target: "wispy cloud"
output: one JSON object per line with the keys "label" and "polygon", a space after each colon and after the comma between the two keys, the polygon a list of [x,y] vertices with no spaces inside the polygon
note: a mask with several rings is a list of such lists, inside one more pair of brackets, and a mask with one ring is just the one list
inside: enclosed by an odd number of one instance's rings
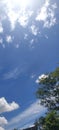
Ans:
{"label": "wispy cloud", "polygon": [[5,48],[5,44],[3,42],[3,38],[0,38],[0,45],[4,48]]}
{"label": "wispy cloud", "polygon": [[11,79],[15,79],[19,76],[20,72],[18,68],[16,67],[15,69],[8,72],[3,75],[3,79],[6,80]]}
{"label": "wispy cloud", "polygon": [[31,27],[31,30],[32,34],[36,36],[38,32],[38,28],[33,24]]}
{"label": "wispy cloud", "polygon": [[[33,123],[34,120],[41,115],[46,112],[46,108],[42,107],[40,104],[39,100],[37,101],[32,104],[25,110],[20,114],[17,114],[19,115],[15,117],[9,122],[8,127],[8,130],[9,130],[9,128],[18,127],[16,126],[21,127],[22,127],[22,126],[27,124],[30,123],[28,124]],[[20,123],[19,124],[19,122],[20,122]]]}

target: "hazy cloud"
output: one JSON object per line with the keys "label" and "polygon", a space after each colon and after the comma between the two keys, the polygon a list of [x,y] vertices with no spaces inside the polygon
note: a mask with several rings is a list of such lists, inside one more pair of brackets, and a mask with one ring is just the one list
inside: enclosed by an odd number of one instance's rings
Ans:
{"label": "hazy cloud", "polygon": [[10,79],[15,79],[19,76],[20,72],[18,68],[16,68],[13,70],[8,72],[3,75],[3,79],[7,80]]}

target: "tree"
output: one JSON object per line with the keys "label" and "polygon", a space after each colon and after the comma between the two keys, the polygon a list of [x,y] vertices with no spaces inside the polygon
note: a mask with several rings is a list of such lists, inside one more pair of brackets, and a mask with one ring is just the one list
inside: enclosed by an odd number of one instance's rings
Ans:
{"label": "tree", "polygon": [[41,116],[43,117],[41,117],[37,120],[35,121],[34,125],[41,130],[43,129],[43,126],[45,122],[45,117]]}
{"label": "tree", "polygon": [[43,126],[44,130],[59,130],[59,118],[56,112],[57,111],[52,111],[48,114],[47,115],[45,119],[44,125]]}
{"label": "tree", "polygon": [[46,106],[46,108],[47,106],[49,110],[50,109],[59,110],[59,66],[54,72],[47,74],[49,75],[45,75],[42,77],[41,75],[42,78],[39,79],[39,87],[36,93],[37,97],[40,98],[41,102],[41,104]]}
{"label": "tree", "polygon": [[49,111],[48,110],[49,114],[48,112],[45,117],[39,118],[39,119],[36,123],[36,125],[39,125],[40,130],[59,130],[59,113],[58,115],[59,111],[58,112],[59,108],[59,67],[57,68],[56,69],[56,70],[52,72],[47,74],[48,75],[41,75],[38,80],[39,82],[39,87],[37,91],[36,90],[36,95],[40,100],[42,105],[46,106],[47,107]]}

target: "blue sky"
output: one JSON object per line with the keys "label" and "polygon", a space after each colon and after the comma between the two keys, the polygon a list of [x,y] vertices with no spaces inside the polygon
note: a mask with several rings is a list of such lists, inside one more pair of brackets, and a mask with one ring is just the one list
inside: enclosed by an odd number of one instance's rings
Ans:
{"label": "blue sky", "polygon": [[35,120],[46,112],[46,109],[42,106],[40,106],[40,100],[36,99],[36,97],[35,93],[37,89],[38,85],[36,81],[37,81],[38,77],[54,70],[58,65],[59,59],[59,9],[59,1],[57,0],[35,0],[35,4],[33,0],[21,0],[23,1],[17,0],[6,0],[0,0],[0,130],[10,130],[14,128],[20,128],[27,127],[31,125],[32,125]]}

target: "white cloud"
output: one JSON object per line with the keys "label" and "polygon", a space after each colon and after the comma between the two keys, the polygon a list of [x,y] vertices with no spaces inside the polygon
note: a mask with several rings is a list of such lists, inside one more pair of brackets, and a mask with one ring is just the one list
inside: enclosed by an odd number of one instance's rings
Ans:
{"label": "white cloud", "polygon": [[33,13],[33,11],[28,11],[23,9],[23,10],[20,11],[20,13],[18,21],[22,27],[26,27],[28,25],[29,19],[32,15]]}
{"label": "white cloud", "polygon": [[[5,15],[6,13],[6,18],[7,16],[9,23],[10,21],[11,28],[12,30],[15,29],[17,21],[22,27],[26,27],[29,21],[29,19],[32,15],[33,13],[34,12],[29,9],[27,10],[28,9],[21,7],[23,8],[20,8],[20,4],[19,1],[15,2],[17,1],[11,0],[1,0],[4,2],[1,2],[1,7],[3,4],[4,10],[3,11]],[[16,4],[14,3],[16,2]],[[19,3],[19,4],[18,5],[18,3]],[[2,14],[3,16],[3,13]],[[2,17],[2,16],[1,15],[1,17]]]}
{"label": "white cloud", "polygon": [[1,21],[0,24],[0,33],[3,33],[3,27]]}
{"label": "white cloud", "polygon": [[45,4],[43,5],[38,13],[37,18],[36,16],[36,21],[42,21],[43,23],[43,27],[49,28],[55,25],[56,23],[55,10],[56,7],[57,9],[56,3],[52,4],[50,4],[50,0],[45,0]]}
{"label": "white cloud", "polygon": [[8,122],[5,117],[0,117],[0,126],[8,124]]}
{"label": "white cloud", "polygon": [[0,130],[6,130],[2,127],[0,127]]}
{"label": "white cloud", "polygon": [[32,24],[31,29],[32,34],[36,36],[38,32],[38,28],[34,25],[33,26]]}
{"label": "white cloud", "polygon": [[7,43],[11,43],[13,41],[13,37],[11,35],[7,35],[6,37],[6,41]]}
{"label": "white cloud", "polygon": [[8,16],[9,21],[10,21],[12,31],[15,27],[16,25],[16,24],[19,14],[14,11],[15,10],[9,9],[7,14]]}
{"label": "white cloud", "polygon": [[0,99],[0,113],[13,111],[14,110],[19,108],[19,105],[13,101],[12,103],[8,103],[4,97],[3,97],[1,98]]}
{"label": "white cloud", "polygon": [[35,83],[36,81],[37,85],[39,83],[39,79],[36,79]]}
{"label": "white cloud", "polygon": [[[30,0],[29,1],[29,2],[31,6],[30,7],[32,8],[24,8],[22,5],[22,8],[20,7],[20,3],[24,4],[22,3],[24,2],[19,2],[21,1],[17,0],[17,3],[16,0],[1,0],[0,3],[0,7],[1,9],[0,14],[1,18],[1,22],[6,19],[7,21],[7,18],[10,23],[12,31],[14,28],[15,30],[15,28],[18,22],[24,29],[24,27],[28,27],[26,26],[30,24],[27,24],[30,22],[30,18],[32,18],[31,20],[33,24],[34,18],[34,14],[37,12],[33,12],[37,10],[34,10],[34,6],[35,6],[34,1],[35,0],[32,0],[30,3]],[[39,12],[37,7],[37,9],[38,13],[35,19],[37,20],[35,21],[42,21],[43,23],[43,27],[45,27],[49,28],[55,25],[56,24],[55,11],[56,7],[57,9],[57,5],[55,2],[54,4],[50,3],[50,0],[45,0],[41,2],[40,1],[36,3],[35,1],[35,3],[38,4],[39,4],[40,11],[39,9]],[[35,24],[32,29],[32,31],[33,35],[37,35],[38,31],[37,33],[38,30],[35,26],[34,28]],[[0,23],[1,24],[0,27],[0,33],[4,32],[3,31],[2,23]],[[33,18],[32,16],[33,14]]]}
{"label": "white cloud", "polygon": [[36,20],[41,21],[46,21],[47,17],[48,17],[47,10],[47,9],[49,5],[49,0],[46,0],[45,4],[43,6],[40,11],[39,13],[38,11],[38,14],[36,18]]}
{"label": "white cloud", "polygon": [[[8,128],[12,128],[12,125],[14,127],[15,126],[16,127],[17,126],[22,124],[22,127],[25,123],[25,125],[29,123],[30,121],[32,124],[33,119],[34,120],[43,113],[47,112],[46,111],[46,108],[45,108],[40,105],[40,101],[39,100],[35,102],[28,107],[25,111],[20,114],[17,114],[19,115],[15,117],[9,122],[8,127]],[[20,124],[19,123],[20,121]]]}

